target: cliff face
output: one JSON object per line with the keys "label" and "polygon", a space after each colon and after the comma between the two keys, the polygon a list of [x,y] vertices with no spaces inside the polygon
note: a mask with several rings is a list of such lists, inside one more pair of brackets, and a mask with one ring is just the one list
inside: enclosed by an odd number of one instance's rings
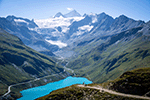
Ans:
{"label": "cliff face", "polygon": [[101,83],[105,82],[109,80],[113,80],[115,79],[122,74],[127,71],[132,70],[136,68],[147,67],[149,67],[150,63],[149,61],[150,57],[150,32],[149,27],[150,29],[149,22],[142,26],[130,29],[117,34],[112,36],[107,39],[107,41],[102,43],[98,46],[89,51],[88,50],[87,48],[84,48],[85,52],[81,54],[71,61],[69,63],[67,67],[72,68],[79,76],[90,77],[91,80],[96,83]]}

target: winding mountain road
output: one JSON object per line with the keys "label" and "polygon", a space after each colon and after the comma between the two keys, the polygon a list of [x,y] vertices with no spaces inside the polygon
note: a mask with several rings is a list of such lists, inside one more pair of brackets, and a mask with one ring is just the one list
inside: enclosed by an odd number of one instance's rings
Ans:
{"label": "winding mountain road", "polygon": [[107,92],[111,94],[122,96],[135,98],[142,99],[146,99],[150,100],[150,97],[139,96],[137,95],[127,94],[116,92],[111,90],[105,89],[99,86],[98,87],[92,86],[78,85],[80,87],[88,88],[100,90],[100,92]]}
{"label": "winding mountain road", "polygon": [[[8,95],[11,91],[11,87],[19,85],[33,82],[41,79],[44,78],[51,76],[53,76],[61,74],[63,72],[59,72],[61,73],[49,75],[39,78],[37,78],[33,80],[27,81],[29,82],[24,82],[15,84],[8,86],[8,90],[7,93],[6,93],[1,97],[4,97]],[[66,66],[68,63],[64,66],[64,72],[66,70],[70,70],[73,74],[74,72],[74,76],[75,74],[74,70],[71,69],[66,67]]]}
{"label": "winding mountain road", "polygon": [[[6,93],[1,97],[4,97],[8,95],[11,91],[11,87],[19,85],[33,82],[41,79],[44,78],[51,76],[59,75],[57,74],[53,74],[51,75],[46,76],[39,78],[37,78],[33,80],[27,81],[29,82],[24,82],[15,84],[8,86],[8,90],[7,93]],[[61,74],[63,72],[58,73]]]}

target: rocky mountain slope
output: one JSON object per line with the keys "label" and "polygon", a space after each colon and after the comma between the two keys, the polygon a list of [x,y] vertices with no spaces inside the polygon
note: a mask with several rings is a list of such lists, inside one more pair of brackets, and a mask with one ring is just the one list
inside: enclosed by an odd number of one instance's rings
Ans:
{"label": "rocky mountain slope", "polygon": [[[95,42],[96,45],[98,43],[92,40],[96,40],[99,37],[109,35],[113,35],[131,28],[133,28],[141,25],[145,23],[144,22],[139,20],[139,21],[129,18],[123,15],[120,16],[116,18],[115,19],[108,15],[104,13],[98,14],[93,14],[93,13],[82,16],[75,10],[63,15],[60,11],[54,17],[46,19],[36,20],[31,20],[24,18],[12,16],[8,16],[5,18],[0,18],[0,27],[7,31],[8,32],[17,36],[22,40],[24,44],[38,51],[50,50],[50,51],[54,52],[62,50],[63,50],[63,52],[67,51],[63,49],[66,47],[69,48],[69,51],[74,51],[72,52],[76,53],[72,48],[78,47],[77,45],[81,42],[87,42],[85,41]],[[56,52],[59,53],[56,55],[61,56],[63,55],[59,55],[64,53],[60,53]]]}
{"label": "rocky mountain slope", "polygon": [[8,16],[5,18],[0,18],[0,27],[11,34],[15,35],[21,39],[25,45],[26,45],[38,51],[45,50],[49,50],[53,51],[58,50],[58,46],[54,45],[56,46],[52,45],[46,41],[45,40],[41,35],[36,32],[37,31],[35,31],[31,29],[39,27],[34,23],[34,20],[31,21],[28,19],[23,18],[19,17],[12,16]]}
{"label": "rocky mountain slope", "polygon": [[58,12],[54,17],[54,18],[59,17],[66,17],[60,12]]}
{"label": "rocky mountain slope", "polygon": [[[63,68],[58,66],[55,61],[48,57],[42,54],[54,56],[53,52],[58,56],[65,58],[68,60],[67,66],[75,71],[76,75],[86,77],[96,83],[100,83],[115,79],[123,73],[129,70],[142,67],[149,67],[150,63],[149,61],[150,57],[150,22],[145,23],[144,21],[131,19],[124,15],[121,15],[115,19],[105,13],[97,14],[86,14],[81,17],[75,10],[66,15],[58,13],[53,18],[38,20],[31,20],[19,17],[11,16],[4,18],[0,18],[0,54],[1,52],[0,61],[1,71],[0,75],[1,89],[1,95],[7,91],[7,87],[12,84],[26,81],[47,75],[62,72]],[[8,32],[14,35],[11,35],[6,32]],[[39,51],[44,54],[36,52]],[[38,50],[34,51],[33,49]],[[26,46],[32,47],[30,48]],[[18,36],[19,38],[15,37]]]}
{"label": "rocky mountain slope", "polygon": [[139,27],[133,28],[126,31],[124,31],[109,38],[108,38],[107,42],[105,42],[97,46],[93,49],[89,51],[82,53],[78,56],[76,56],[75,60],[70,62],[67,67],[69,67],[75,70],[75,71],[79,76],[83,76],[88,78],[92,80],[93,82],[100,83],[117,78],[119,76],[124,72],[128,70],[131,70],[136,68],[145,67],[149,67],[150,63],[149,61],[150,57],[150,38],[149,36],[150,32],[149,30],[150,26],[150,22],[147,22],[147,23]]}
{"label": "rocky mountain slope", "polygon": [[119,33],[129,29],[132,28],[137,27],[143,24],[144,24],[144,22],[139,20],[139,21],[134,20],[123,15],[120,16],[114,19],[110,16],[104,13],[100,13],[102,14],[93,14],[85,15],[83,19],[79,21],[75,21],[70,25],[68,31],[63,35],[66,37],[62,37],[63,43],[64,41],[67,45],[67,47],[63,48],[56,53],[57,55],[65,57],[66,55],[66,51],[71,53],[71,55],[68,54],[67,58],[68,57],[72,57],[72,55],[79,55],[81,51],[82,52],[86,52],[88,49],[88,51],[97,46],[101,44],[102,43],[106,42],[107,39],[112,36]]}
{"label": "rocky mountain slope", "polygon": [[72,11],[64,15],[66,17],[81,17],[81,16],[76,10],[72,10]]}

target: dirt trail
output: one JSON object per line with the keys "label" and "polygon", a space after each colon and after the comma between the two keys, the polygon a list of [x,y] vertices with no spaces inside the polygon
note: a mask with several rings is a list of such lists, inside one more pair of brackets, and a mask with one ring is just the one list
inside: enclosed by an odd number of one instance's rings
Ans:
{"label": "dirt trail", "polygon": [[79,85],[77,86],[87,88],[96,89],[102,91],[107,92],[111,94],[113,94],[121,96],[129,97],[141,99],[146,99],[150,100],[150,97],[139,96],[137,95],[127,94],[116,92],[111,90],[105,89],[99,86],[98,87],[92,86]]}

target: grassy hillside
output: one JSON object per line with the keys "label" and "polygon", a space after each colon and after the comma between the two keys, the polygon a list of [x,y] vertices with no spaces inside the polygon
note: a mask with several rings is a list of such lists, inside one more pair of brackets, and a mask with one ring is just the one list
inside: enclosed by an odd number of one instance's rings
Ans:
{"label": "grassy hillside", "polygon": [[[146,96],[150,96],[150,68],[139,68],[137,69],[133,69],[135,70],[128,71],[122,74],[119,78],[115,79],[115,80],[100,84],[90,84],[87,86],[101,86],[105,88],[110,88],[108,89],[114,90],[118,92],[130,94]],[[86,99],[91,100],[126,100],[138,100],[136,97],[136,99],[134,98],[124,97],[116,95],[111,94],[94,89],[89,88],[79,87],[77,85],[73,85],[68,87],[56,90],[45,96],[39,98],[36,100],[57,100],[55,99],[62,100],[82,100]]]}
{"label": "grassy hillside", "polygon": [[57,90],[52,92],[48,95],[45,96],[37,99],[35,100],[139,100],[137,99],[125,97],[114,95],[108,93],[100,92],[100,91],[95,89],[91,89],[79,87],[77,85],[73,85],[71,86]]}
{"label": "grassy hillside", "polygon": [[75,60],[70,62],[67,67],[74,69],[77,75],[89,78],[91,80],[96,83],[100,83],[105,82],[109,80],[113,80],[119,76],[123,73],[129,70],[142,67],[150,67],[150,29],[149,31],[150,26],[149,24],[150,22],[149,22],[144,25],[140,27],[134,28],[120,33],[116,35],[111,37],[107,42],[103,43],[90,51],[82,53],[82,55],[79,55]]}
{"label": "grassy hillside", "polygon": [[50,58],[40,53],[39,53],[32,49],[24,45],[20,39],[15,36],[10,34],[6,32],[2,29],[0,27],[0,95],[4,94],[7,90],[8,86],[13,84],[26,81],[37,78],[38,77],[42,77],[48,75],[59,73],[63,71],[63,68],[59,66]]}
{"label": "grassy hillside", "polygon": [[120,77],[113,81],[111,83],[110,89],[112,89],[119,92],[132,94],[141,95],[145,95],[150,96],[150,68],[138,68],[140,69],[131,70],[133,71],[128,71],[122,74]]}

